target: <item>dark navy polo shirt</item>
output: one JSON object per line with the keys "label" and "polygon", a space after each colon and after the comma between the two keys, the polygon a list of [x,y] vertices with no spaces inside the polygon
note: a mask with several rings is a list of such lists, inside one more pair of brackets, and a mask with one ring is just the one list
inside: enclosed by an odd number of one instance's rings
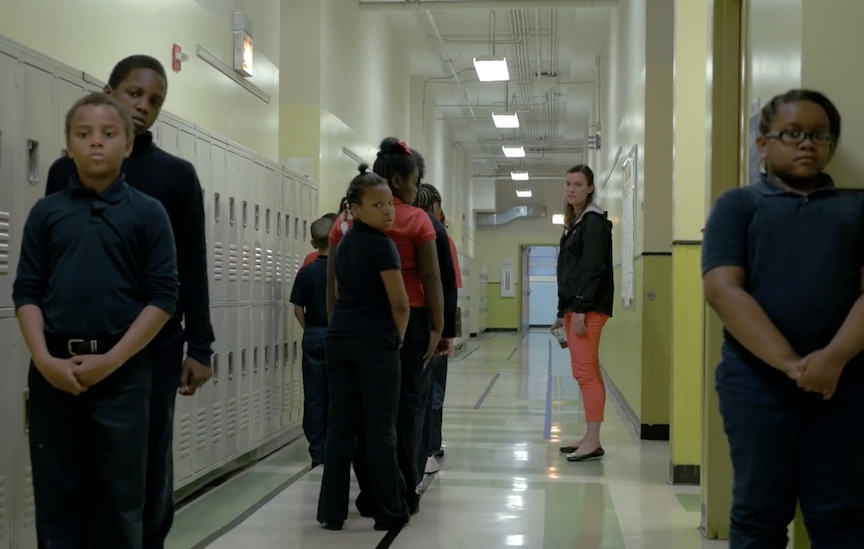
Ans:
{"label": "dark navy polo shirt", "polygon": [[[830,177],[824,174],[817,189],[807,196],[785,190],[764,178],[755,185],[733,189],[720,196],[709,216],[705,229],[702,253],[702,274],[718,267],[731,266],[743,268],[746,275],[746,291],[751,294],[800,357],[826,347],[836,334],[861,293],[862,267],[864,263],[864,199],[859,193],[838,193]],[[727,332],[726,340],[729,347],[752,358]]]}
{"label": "dark navy polo shirt", "polygon": [[327,267],[327,256],[319,255],[314,261],[301,268],[297,275],[290,297],[290,302],[304,309],[306,325],[310,327],[328,327],[328,318],[326,304]]}
{"label": "dark navy polo shirt", "polygon": [[31,209],[24,228],[20,259],[13,288],[13,298],[16,309],[26,304],[38,305],[43,312],[46,334],[91,339],[104,339],[122,336],[146,305],[154,305],[170,315],[174,312],[179,290],[176,253],[171,226],[165,209],[158,201],[128,186],[122,176],[100,195],[82,186],[75,175],[66,190],[40,199]]}
{"label": "dark navy polo shirt", "polygon": [[398,338],[399,334],[393,320],[389,299],[380,272],[391,270],[401,270],[400,258],[395,244],[387,235],[355,220],[352,229],[346,232],[336,247],[334,256],[338,297],[328,331],[328,337],[344,337],[377,339]]}

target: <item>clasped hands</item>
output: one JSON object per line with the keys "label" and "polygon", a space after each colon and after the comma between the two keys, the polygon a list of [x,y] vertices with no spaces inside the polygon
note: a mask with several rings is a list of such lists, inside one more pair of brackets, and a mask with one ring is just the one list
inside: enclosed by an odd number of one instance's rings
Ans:
{"label": "clasped hands", "polygon": [[829,400],[835,393],[839,379],[848,361],[827,348],[812,353],[803,358],[796,358],[788,360],[784,365],[783,371],[793,380],[797,382],[798,387],[808,392],[818,393],[822,395],[824,400]]}
{"label": "clasped hands", "polygon": [[102,355],[77,355],[64,359],[49,356],[33,361],[37,368],[51,385],[57,389],[77,396],[84,392],[90,387],[102,381],[122,365],[109,354]]}

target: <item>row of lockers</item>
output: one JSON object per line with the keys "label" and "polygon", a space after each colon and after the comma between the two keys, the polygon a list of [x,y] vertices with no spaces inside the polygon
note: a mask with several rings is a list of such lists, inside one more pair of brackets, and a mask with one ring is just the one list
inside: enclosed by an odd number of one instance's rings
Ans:
{"label": "row of lockers", "polygon": [[[288,302],[291,286],[304,256],[310,251],[309,225],[318,215],[318,184],[218,136],[163,112],[153,131],[157,145],[195,164],[204,192],[212,321],[216,338],[213,359],[214,379],[193,397],[178,396],[175,417],[175,466],[177,487],[188,484],[299,426],[302,413],[301,332]],[[43,195],[49,167],[64,150],[63,123],[66,111],[82,94],[103,89],[102,82],[0,38],[0,346],[4,351],[0,356],[0,549],[35,549],[33,493],[27,435],[27,363],[30,355],[17,327],[11,297],[23,225],[31,206]]]}

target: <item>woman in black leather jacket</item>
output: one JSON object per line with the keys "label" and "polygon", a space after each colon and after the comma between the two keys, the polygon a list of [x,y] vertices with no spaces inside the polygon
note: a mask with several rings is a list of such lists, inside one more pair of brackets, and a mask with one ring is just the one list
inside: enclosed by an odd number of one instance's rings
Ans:
{"label": "woman in black leather jacket", "polygon": [[583,438],[574,445],[561,447],[561,452],[567,454],[568,461],[582,461],[601,458],[605,453],[600,442],[600,427],[604,417],[606,395],[599,362],[599,344],[603,327],[612,315],[614,295],[612,255],[612,224],[607,218],[605,211],[595,203],[594,174],[588,166],[578,165],[567,172],[565,194],[565,228],[561,239],[557,270],[559,303],[557,317],[552,330],[564,327],[571,358],[572,372],[580,388],[586,413],[587,431]]}

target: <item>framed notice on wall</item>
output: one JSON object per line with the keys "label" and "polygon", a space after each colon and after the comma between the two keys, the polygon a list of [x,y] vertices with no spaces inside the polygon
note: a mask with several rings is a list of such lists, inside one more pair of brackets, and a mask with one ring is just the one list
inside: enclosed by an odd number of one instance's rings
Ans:
{"label": "framed notice on wall", "polygon": [[635,309],[635,265],[637,214],[637,157],[637,147],[634,145],[622,165],[623,204],[622,209],[622,236],[621,293],[622,304],[625,309]]}
{"label": "framed notice on wall", "polygon": [[515,297],[515,269],[508,269],[501,269],[500,274],[500,297]]}

